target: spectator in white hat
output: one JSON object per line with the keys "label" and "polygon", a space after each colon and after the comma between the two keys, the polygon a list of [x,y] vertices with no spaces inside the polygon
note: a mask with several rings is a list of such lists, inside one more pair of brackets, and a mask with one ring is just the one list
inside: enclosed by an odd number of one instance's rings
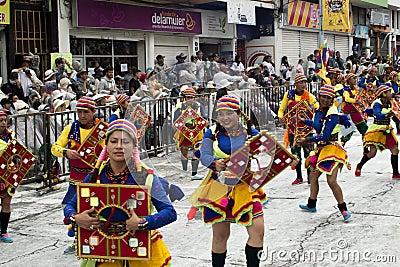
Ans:
{"label": "spectator in white hat", "polygon": [[22,67],[18,69],[18,79],[21,83],[24,93],[24,99],[23,99],[27,104],[28,100],[28,99],[31,89],[36,87],[40,85],[40,81],[37,77],[35,71],[30,68],[32,60],[32,56],[24,56],[23,59],[22,63]]}

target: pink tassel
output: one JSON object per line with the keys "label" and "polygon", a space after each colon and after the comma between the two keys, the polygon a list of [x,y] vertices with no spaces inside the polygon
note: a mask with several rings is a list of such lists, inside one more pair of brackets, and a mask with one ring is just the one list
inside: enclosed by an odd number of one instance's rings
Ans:
{"label": "pink tassel", "polygon": [[133,157],[134,163],[139,163],[140,161],[140,155],[138,147],[136,147],[138,146],[134,147],[133,153]]}
{"label": "pink tassel", "polygon": [[221,206],[226,207],[227,207],[228,203],[228,198],[225,197],[221,199],[220,202]]}
{"label": "pink tassel", "polygon": [[192,206],[187,214],[188,221],[189,220],[193,220],[196,214],[197,210],[194,206]]}
{"label": "pink tassel", "polygon": [[108,155],[107,149],[107,145],[106,147],[105,145],[101,152],[96,163],[95,168],[95,169],[99,169],[102,162],[106,160]]}

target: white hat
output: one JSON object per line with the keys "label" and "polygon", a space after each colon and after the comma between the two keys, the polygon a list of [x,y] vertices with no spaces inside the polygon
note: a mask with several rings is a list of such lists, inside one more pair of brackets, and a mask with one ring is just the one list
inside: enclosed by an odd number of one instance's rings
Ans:
{"label": "white hat", "polygon": [[254,86],[256,86],[256,80],[253,78],[248,78],[248,81],[247,82],[249,87]]}
{"label": "white hat", "polygon": [[66,89],[71,82],[68,78],[62,78],[59,83],[61,89]]}
{"label": "white hat", "polygon": [[69,100],[70,101],[75,99],[76,98],[76,94],[67,92],[66,91],[64,99],[67,100]]}
{"label": "white hat", "polygon": [[215,88],[214,82],[213,81],[209,81],[207,84],[206,88],[212,88],[210,89]]}
{"label": "white hat", "polygon": [[53,102],[55,101],[53,100],[60,99],[62,97],[64,97],[63,93],[59,90],[58,89],[54,91],[53,90],[52,97]]}
{"label": "white hat", "polygon": [[43,111],[47,111],[51,108],[46,104],[41,104],[38,108],[39,113],[40,112]]}
{"label": "white hat", "polygon": [[44,74],[45,78],[43,79],[46,81],[51,80],[49,79],[53,78],[51,77],[57,73],[51,69],[47,70],[46,70]]}
{"label": "white hat", "polygon": [[116,97],[113,95],[107,95],[106,100],[106,105],[112,105],[117,104]]}
{"label": "white hat", "polygon": [[58,112],[56,111],[61,105],[65,104],[66,107],[70,106],[69,105],[69,101],[67,100],[63,100],[57,99],[53,102],[54,112]]}
{"label": "white hat", "polygon": [[182,92],[186,90],[186,89],[190,87],[187,85],[182,85],[180,89],[180,92]]}
{"label": "white hat", "polygon": [[26,112],[30,109],[28,104],[22,100],[17,100],[17,101],[13,103],[13,104],[15,108],[19,115],[20,114],[26,114]]}
{"label": "white hat", "polygon": [[222,80],[218,83],[216,87],[217,89],[224,88],[225,88],[233,84],[233,83],[228,81],[227,79],[224,79]]}
{"label": "white hat", "polygon": [[93,96],[92,99],[92,100],[96,102],[102,99],[103,98],[105,98],[110,95],[104,94],[97,94]]}

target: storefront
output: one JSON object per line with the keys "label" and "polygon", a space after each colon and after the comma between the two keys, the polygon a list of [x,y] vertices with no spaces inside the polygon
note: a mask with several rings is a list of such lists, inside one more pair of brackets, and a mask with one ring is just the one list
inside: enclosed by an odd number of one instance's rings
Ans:
{"label": "storefront", "polygon": [[369,28],[368,26],[358,25],[356,26],[355,35],[353,39],[353,47],[352,49],[353,51],[358,53],[359,54],[365,49],[367,45],[367,41],[369,38]]}
{"label": "storefront", "polygon": [[[125,71],[132,66],[136,66],[143,70],[147,67],[154,67],[154,60],[157,54],[165,55],[167,65],[175,64],[175,56],[180,53],[187,55],[193,51],[193,41],[196,35],[202,33],[201,13],[197,12],[134,5],[111,2],[100,2],[93,0],[76,0],[76,7],[73,27],[69,29],[70,43],[70,48],[73,58],[82,62],[83,67],[92,68],[98,66],[114,65],[116,75]],[[96,20],[86,11],[91,9],[91,14],[96,14]]]}
{"label": "storefront", "polygon": [[[318,43],[319,39],[320,17],[319,5],[304,1],[298,1],[289,3],[284,11],[282,33],[282,39],[277,41],[277,47],[281,47],[278,52],[282,56],[287,56],[290,64],[295,65],[299,59],[306,60],[309,55],[314,53],[312,52],[319,48]],[[344,58],[351,54],[350,45],[350,37],[349,30],[338,31],[337,32],[329,31],[324,31],[324,39],[327,39],[329,49],[336,51],[340,51],[342,56]]]}
{"label": "storefront", "polygon": [[233,61],[234,54],[236,53],[235,48],[235,24],[228,24],[226,11],[218,11],[202,10],[202,24],[203,26],[202,33],[199,37],[199,48],[203,53],[205,57],[207,57],[212,54],[217,53],[221,55],[221,61],[229,64],[229,63]]}

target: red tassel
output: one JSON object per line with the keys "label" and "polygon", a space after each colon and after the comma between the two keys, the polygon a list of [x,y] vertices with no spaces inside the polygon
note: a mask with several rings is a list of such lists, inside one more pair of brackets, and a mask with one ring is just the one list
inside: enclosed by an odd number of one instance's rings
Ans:
{"label": "red tassel", "polygon": [[195,219],[194,218],[196,214],[197,210],[194,206],[192,206],[187,214],[188,221],[189,220]]}

